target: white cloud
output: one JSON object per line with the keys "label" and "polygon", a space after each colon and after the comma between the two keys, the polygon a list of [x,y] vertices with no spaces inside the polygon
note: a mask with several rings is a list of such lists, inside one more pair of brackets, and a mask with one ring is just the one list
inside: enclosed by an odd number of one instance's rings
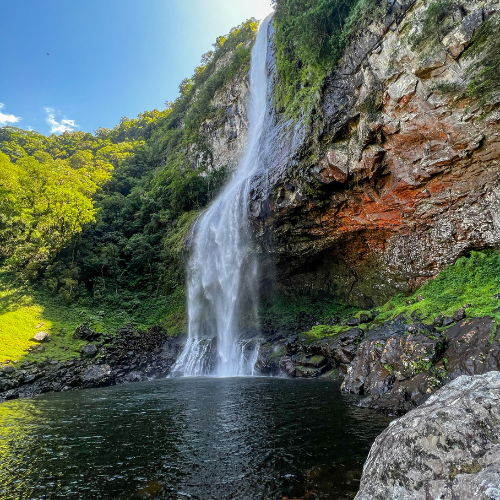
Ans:
{"label": "white cloud", "polygon": [[[4,126],[8,124],[18,123],[17,122],[22,118],[11,115],[5,114],[0,111],[0,126]],[[4,107],[4,103],[0,103],[0,110]]]}
{"label": "white cloud", "polygon": [[50,133],[59,134],[65,132],[70,132],[74,130],[79,127],[74,120],[62,119],[59,121],[56,120],[55,115],[55,109],[46,107],[48,108],[44,108],[47,114],[46,121],[51,127]]}

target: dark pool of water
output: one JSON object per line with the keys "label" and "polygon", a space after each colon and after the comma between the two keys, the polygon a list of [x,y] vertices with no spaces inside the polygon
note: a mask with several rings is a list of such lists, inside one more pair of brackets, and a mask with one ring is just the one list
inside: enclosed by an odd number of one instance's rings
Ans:
{"label": "dark pool of water", "polygon": [[260,378],[205,379],[175,379],[107,388],[47,395],[35,399],[6,402],[0,405],[0,499],[132,499],[136,498],[197,499],[276,499],[299,497],[310,492],[308,498],[352,498],[363,462],[375,437],[390,421],[374,412],[355,407],[356,398],[340,392],[338,384],[331,382]]}

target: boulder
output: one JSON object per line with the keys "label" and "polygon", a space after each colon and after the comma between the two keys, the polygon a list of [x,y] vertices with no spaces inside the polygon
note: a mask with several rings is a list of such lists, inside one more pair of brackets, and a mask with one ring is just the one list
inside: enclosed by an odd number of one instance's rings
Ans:
{"label": "boulder", "polygon": [[500,498],[500,446],[498,439],[500,432],[500,372],[490,372],[476,377],[461,376],[439,390],[421,406],[395,421],[376,439],[364,466],[361,484],[356,500],[390,500],[464,499],[487,500]]}
{"label": "boulder", "polygon": [[101,336],[101,334],[94,331],[85,325],[81,324],[76,329],[73,335],[74,339],[83,340],[90,342],[98,340]]}
{"label": "boulder", "polygon": [[39,332],[35,334],[32,340],[38,342],[42,343],[43,342],[47,342],[51,340],[49,334],[45,332]]}
{"label": "boulder", "polygon": [[448,376],[452,379],[462,375],[479,375],[494,370],[500,370],[500,343],[497,332],[497,326],[492,317],[486,316],[481,318],[473,318],[459,322],[445,331],[448,347],[443,356],[446,361]]}
{"label": "boulder", "polygon": [[336,336],[319,341],[321,348],[321,353],[331,361],[335,361],[344,372],[346,370],[346,366],[354,359],[359,343],[364,335],[364,331],[359,328],[352,328],[346,332]]}
{"label": "boulder", "polygon": [[96,345],[92,344],[89,344],[81,347],[81,352],[84,357],[89,357],[89,358],[93,357],[97,354],[98,350]]}
{"label": "boulder", "polygon": [[105,384],[110,381],[111,375],[111,369],[109,365],[105,364],[103,365],[89,365],[84,373],[82,379],[84,388],[97,387]]}
{"label": "boulder", "polygon": [[[442,352],[444,341],[437,333],[425,335],[421,333],[409,334],[403,330],[383,338],[383,329],[378,334],[367,339],[360,344],[356,357],[348,367],[346,376],[341,389],[358,394],[375,395],[381,395],[392,389],[396,381],[400,382],[413,377],[429,369]],[[409,326],[409,332],[413,330],[419,332],[423,331],[423,325],[416,325]]]}

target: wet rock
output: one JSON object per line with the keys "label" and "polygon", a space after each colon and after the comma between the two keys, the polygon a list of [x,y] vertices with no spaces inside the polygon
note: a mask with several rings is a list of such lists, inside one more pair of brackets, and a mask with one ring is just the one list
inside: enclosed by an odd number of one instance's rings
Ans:
{"label": "wet rock", "polygon": [[417,406],[412,400],[407,391],[403,389],[400,391],[395,390],[382,394],[372,395],[360,401],[359,405],[360,407],[373,409],[390,416],[398,416],[403,415]]}
{"label": "wet rock", "polygon": [[82,378],[84,387],[96,387],[104,384],[110,380],[111,371],[111,367],[106,364],[104,365],[90,365],[86,370]]}
{"label": "wet rock", "polygon": [[316,355],[310,356],[305,353],[301,353],[292,357],[293,363],[307,367],[318,368],[326,364],[328,360],[324,356],[320,355]]}
{"label": "wet rock", "polygon": [[278,375],[280,372],[280,363],[286,354],[286,348],[283,342],[276,343],[278,344],[266,343],[261,344],[255,367],[258,372],[264,375]]}
{"label": "wet rock", "polygon": [[318,367],[309,366],[301,365],[295,365],[295,377],[302,378],[316,378],[328,371],[329,365],[325,365]]}
{"label": "wet rock", "polygon": [[455,312],[452,317],[453,321],[456,322],[460,321],[466,317],[465,308],[461,308],[456,311]]}
{"label": "wet rock", "polygon": [[97,346],[93,344],[87,344],[89,345],[82,346],[81,351],[82,355],[85,357],[91,358],[95,356],[97,354],[98,350]]}
{"label": "wet rock", "polygon": [[316,343],[319,347],[322,354],[327,358],[333,366],[337,366],[341,368],[341,372],[345,373],[347,369],[347,365],[354,359],[360,341],[364,335],[364,331],[359,328],[352,328],[346,332],[337,336],[320,340]]}
{"label": "wet rock", "polygon": [[442,322],[442,326],[445,327],[452,325],[454,322],[453,317],[445,317]]}
{"label": "wet rock", "polygon": [[494,370],[500,370],[500,343],[497,330],[498,328],[492,317],[487,316],[482,318],[474,318],[460,322],[448,329],[444,333],[447,341],[448,347],[442,356],[446,361],[448,376],[452,379],[462,375],[478,375]]}
{"label": "wet rock", "polygon": [[346,323],[347,326],[356,326],[360,324],[361,322],[359,318],[351,318],[347,320]]}
{"label": "wet rock", "polygon": [[280,364],[280,369],[289,377],[295,377],[296,375],[296,369],[294,364],[291,358],[289,357],[285,357],[281,359]]}
{"label": "wet rock", "polygon": [[497,442],[500,431],[500,372],[491,372],[487,374],[473,377],[461,376],[432,395],[427,402],[392,423],[375,441],[365,464],[360,489],[355,500],[395,500],[449,498],[488,500],[500,497],[500,447]]}
{"label": "wet rock", "polygon": [[[342,386],[344,390],[358,394],[375,395],[381,395],[392,389],[396,381],[402,381],[414,377],[419,373],[428,370],[441,354],[444,347],[444,339],[437,334],[430,336],[419,333],[407,335],[403,325],[400,331],[392,333],[385,337],[381,337],[385,330],[382,328],[372,336],[361,342],[355,358],[349,366]],[[421,329],[430,327],[422,324]]]}
{"label": "wet rock", "polygon": [[124,380],[129,383],[138,382],[144,380],[144,378],[141,374],[141,373],[134,371],[132,371],[125,376]]}
{"label": "wet rock", "polygon": [[[133,382],[167,376],[183,346],[184,337],[170,337],[160,328],[152,328],[147,331],[137,331],[130,325],[117,332],[115,336],[105,336],[108,343],[99,346],[90,344],[83,349],[81,358],[75,358],[64,363],[51,359],[46,359],[38,363],[23,362],[16,371],[10,364],[0,368],[0,401],[16,397],[32,397],[41,393],[80,388],[86,388]],[[93,359],[97,349],[102,352],[98,363]]]}
{"label": "wet rock", "polygon": [[437,327],[441,327],[443,324],[444,317],[443,315],[438,315],[434,320],[433,322],[433,326]]}

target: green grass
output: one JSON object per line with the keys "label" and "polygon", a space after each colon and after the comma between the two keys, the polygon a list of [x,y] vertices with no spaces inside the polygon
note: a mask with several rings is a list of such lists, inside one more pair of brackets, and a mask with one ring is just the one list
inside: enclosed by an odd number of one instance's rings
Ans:
{"label": "green grass", "polygon": [[[171,335],[183,331],[185,323],[185,296],[184,289],[180,288],[168,297],[161,296],[138,299],[134,303],[129,300],[126,309],[121,308],[117,297],[117,305],[87,304],[84,308],[80,303],[68,304],[60,297],[41,287],[30,286],[19,280],[16,274],[0,269],[0,363],[25,360],[38,361],[48,358],[64,361],[80,355],[80,348],[86,342],[73,339],[73,334],[77,326],[83,323],[99,333],[114,334],[118,328],[131,323],[138,329],[146,329],[154,325],[162,325]],[[52,341],[43,344],[45,351],[41,353],[28,353],[27,349],[40,344],[31,340],[36,333],[43,331],[49,333]]]}
{"label": "green grass", "polygon": [[327,337],[330,337],[338,335],[354,327],[349,326],[345,326],[337,325],[332,326],[326,325],[316,325],[309,331],[302,334],[306,339],[307,341],[311,341]]}
{"label": "green grass", "polygon": [[[79,354],[79,349],[85,342],[72,340],[72,334],[77,325],[82,322],[77,312],[68,307],[59,299],[35,290],[17,281],[15,275],[0,270],[0,364],[9,361],[19,361],[23,359],[38,360],[48,357],[64,360],[74,357]],[[44,331],[50,334],[53,340],[43,345],[46,349],[45,353],[28,354],[27,349],[38,344],[31,340],[37,331]]]}
{"label": "green grass", "polygon": [[[500,324],[500,300],[493,297],[500,292],[500,251],[489,250],[482,252],[472,252],[469,257],[462,257],[439,273],[435,278],[428,281],[409,296],[398,294],[377,310],[379,313],[373,322],[360,326],[365,329],[375,327],[386,321],[394,320],[398,315],[403,314],[410,322],[412,313],[416,313],[422,322],[430,325],[438,315],[451,316],[458,309],[470,304],[466,311],[467,317],[480,317],[488,315],[492,316],[496,322]],[[352,327],[340,326],[316,325],[310,330],[302,334],[308,341],[340,334]],[[352,316],[358,317],[362,314],[370,312],[357,310]],[[424,299],[416,302],[419,295]]]}
{"label": "green grass", "polygon": [[[467,304],[472,304],[467,310],[467,317],[477,317],[490,315],[500,322],[500,312],[495,311],[500,305],[500,300],[494,298],[493,295],[500,293],[500,252],[491,250],[483,252],[472,252],[470,257],[462,257],[453,265],[449,266],[439,273],[437,277],[428,281],[410,296],[397,295],[382,307],[376,321],[380,322],[392,319],[401,313],[410,316],[412,312],[417,312],[424,323],[429,323],[440,314],[451,317],[455,311]],[[417,303],[417,298],[420,295],[425,299]],[[406,306],[407,301],[411,301],[411,305]]]}

